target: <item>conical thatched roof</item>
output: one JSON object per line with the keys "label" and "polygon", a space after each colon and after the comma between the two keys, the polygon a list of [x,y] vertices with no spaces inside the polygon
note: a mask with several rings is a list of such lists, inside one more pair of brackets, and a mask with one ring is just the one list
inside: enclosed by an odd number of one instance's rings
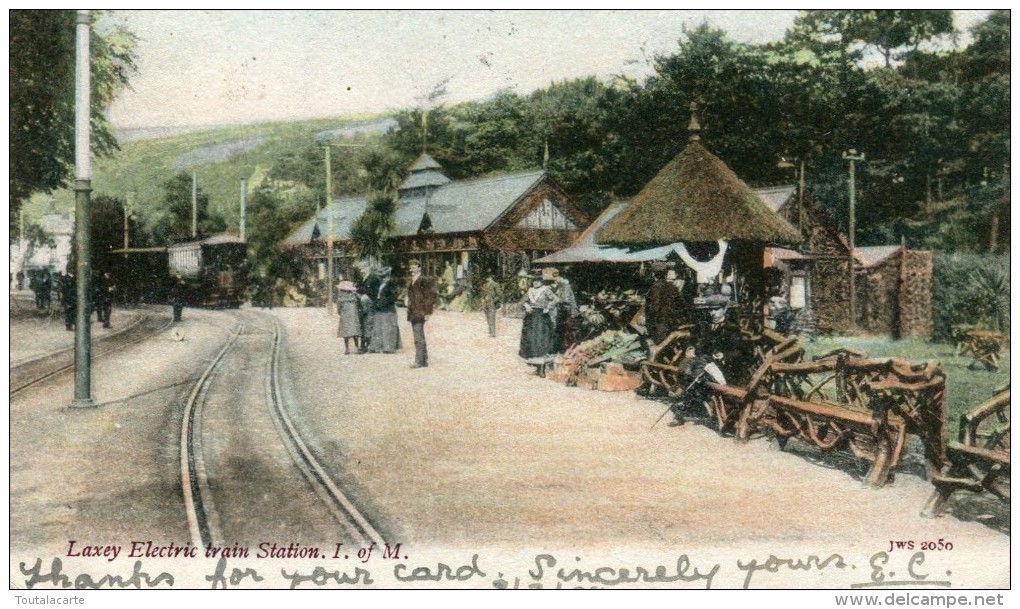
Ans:
{"label": "conical thatched roof", "polygon": [[601,231],[597,242],[606,245],[658,245],[679,242],[708,242],[720,240],[742,240],[794,244],[802,241],[799,232],[776,213],[748,186],[741,180],[718,158],[712,154],[698,141],[693,141],[658,173],[633,200],[630,206],[614,218]]}

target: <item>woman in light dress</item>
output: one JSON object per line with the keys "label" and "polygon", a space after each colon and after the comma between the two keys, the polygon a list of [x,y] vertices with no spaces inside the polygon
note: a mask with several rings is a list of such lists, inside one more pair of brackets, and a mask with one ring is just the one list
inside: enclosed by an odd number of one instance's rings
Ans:
{"label": "woman in light dress", "polygon": [[525,295],[524,304],[525,316],[523,320],[519,354],[527,363],[536,367],[536,374],[544,377],[547,365],[551,362],[555,349],[556,339],[554,321],[559,300],[551,288],[539,274],[532,278],[532,284]]}
{"label": "woman in light dress", "polygon": [[344,338],[345,349],[344,354],[351,354],[351,343],[353,343],[355,353],[359,352],[362,333],[359,295],[353,281],[342,281],[338,287],[339,292],[337,306],[339,321],[337,336]]}

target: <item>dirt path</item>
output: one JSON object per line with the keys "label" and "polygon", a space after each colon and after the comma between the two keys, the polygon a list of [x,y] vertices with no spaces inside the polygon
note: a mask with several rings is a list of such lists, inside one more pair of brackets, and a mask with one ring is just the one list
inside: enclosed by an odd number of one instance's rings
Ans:
{"label": "dirt path", "polygon": [[[401,321],[404,351],[393,355],[342,355],[343,341],[335,338],[336,317],[320,309],[276,309],[286,331],[283,371],[297,422],[346,488],[413,565],[476,565],[486,576],[463,580],[397,582],[385,561],[368,564],[381,586],[607,585],[605,579],[645,570],[678,576],[632,586],[834,588],[889,582],[901,587],[1002,588],[1010,584],[1010,536],[983,523],[980,511],[929,520],[918,515],[932,487],[919,476],[902,472],[891,487],[864,489],[850,470],[824,467],[760,439],[741,446],[701,425],[651,427],[665,406],[629,393],[608,393],[569,388],[535,376],[516,355],[520,321],[501,319],[499,337],[490,340],[481,314],[439,312],[427,325],[431,367],[413,371],[410,326]],[[180,342],[161,337],[95,361],[95,410],[68,409],[71,377],[10,400],[11,570],[15,582],[19,559],[66,554],[69,539],[121,544],[137,539],[184,542],[187,538],[180,515],[179,463],[173,440],[180,427],[179,394],[235,324],[229,312],[187,311]],[[149,569],[165,568],[197,586],[206,581],[200,562],[187,580],[185,564],[147,561]],[[130,573],[131,563],[101,561],[84,564],[90,573]],[[12,321],[12,356],[36,347],[20,345],[31,336]],[[71,332],[36,327],[33,342],[58,342]],[[589,574],[605,566],[599,581],[571,576],[575,569]],[[924,550],[922,543],[940,541],[953,549]],[[264,575],[281,570],[257,563]],[[286,586],[278,577],[260,585]]]}
{"label": "dirt path", "polygon": [[628,393],[606,393],[570,388],[536,377],[516,356],[519,321],[502,319],[499,338],[489,339],[480,313],[438,313],[427,325],[431,367],[413,371],[409,325],[401,323],[404,351],[395,355],[342,355],[342,341],[335,338],[335,317],[314,309],[277,310],[287,329],[289,368],[294,396],[303,407],[305,421],[336,459],[336,465],[405,543],[427,548],[488,548],[490,552],[526,554],[549,548],[568,552],[661,554],[677,550],[725,558],[761,556],[853,555],[864,570],[866,558],[889,548],[892,540],[947,540],[954,544],[953,553],[938,555],[952,566],[954,584],[1005,586],[1009,580],[1009,536],[976,522],[964,522],[952,516],[931,520],[918,516],[932,486],[917,475],[900,474],[892,487],[866,490],[848,471],[823,467],[761,439],[741,446],[701,425],[651,427],[664,406]]}

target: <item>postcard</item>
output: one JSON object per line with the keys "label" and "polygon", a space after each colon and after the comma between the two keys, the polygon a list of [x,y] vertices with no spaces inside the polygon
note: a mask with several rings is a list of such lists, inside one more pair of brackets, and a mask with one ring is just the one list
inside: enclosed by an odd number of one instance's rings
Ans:
{"label": "postcard", "polygon": [[717,592],[779,590],[837,604],[1001,604],[1011,586],[1009,463],[1009,11],[216,11],[12,11],[11,15],[10,422],[10,593],[19,604],[66,604],[95,590],[114,603],[121,590],[257,590],[676,589]]}

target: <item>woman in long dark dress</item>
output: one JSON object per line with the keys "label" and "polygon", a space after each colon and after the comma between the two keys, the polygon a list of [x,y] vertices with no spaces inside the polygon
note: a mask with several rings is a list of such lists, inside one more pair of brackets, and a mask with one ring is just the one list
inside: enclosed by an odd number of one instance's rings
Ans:
{"label": "woman in long dark dress", "polygon": [[374,298],[374,308],[372,341],[370,341],[369,350],[373,352],[393,353],[401,348],[401,344],[396,311],[396,302],[398,295],[398,289],[396,285],[391,279],[391,270],[387,267],[377,272],[380,279],[377,293]]}
{"label": "woman in long dark dress", "polygon": [[528,364],[536,366],[536,373],[541,376],[545,375],[546,366],[550,363],[555,350],[555,335],[554,318],[559,300],[551,288],[542,281],[541,277],[535,277],[525,297],[524,304],[525,316],[523,320],[519,354]]}

